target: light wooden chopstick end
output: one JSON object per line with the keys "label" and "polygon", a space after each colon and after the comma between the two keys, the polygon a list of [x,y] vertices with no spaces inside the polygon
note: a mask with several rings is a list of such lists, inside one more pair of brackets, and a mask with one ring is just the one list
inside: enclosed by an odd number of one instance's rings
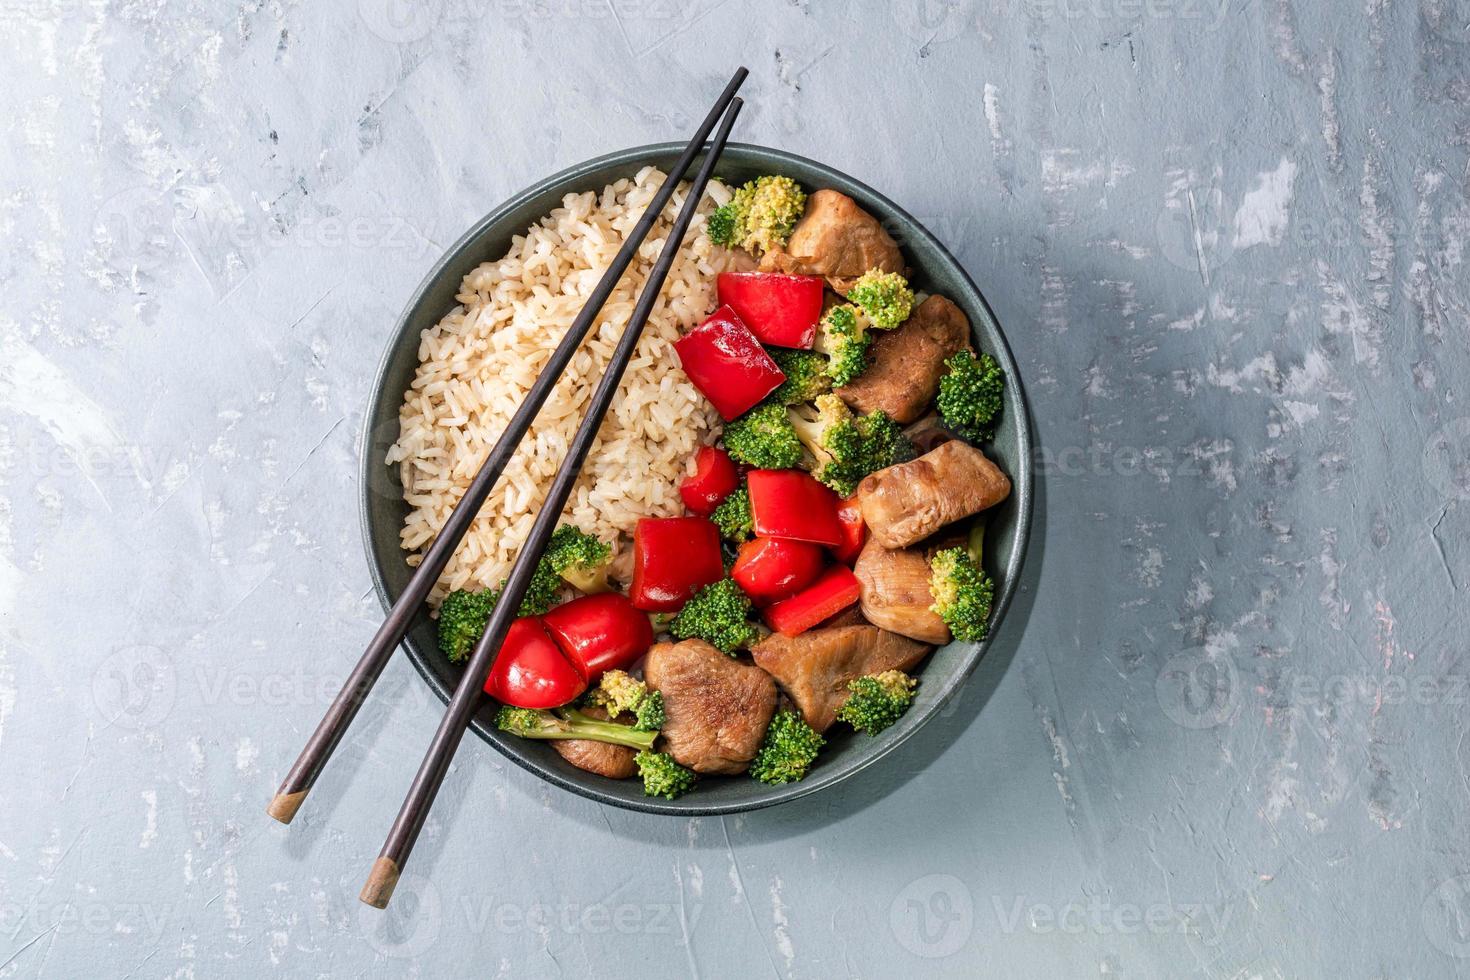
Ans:
{"label": "light wooden chopstick end", "polygon": [[291,793],[278,793],[272,800],[267,808],[268,815],[284,824],[290,824],[307,795],[306,789]]}
{"label": "light wooden chopstick end", "polygon": [[380,856],[376,860],[369,877],[359,896],[361,901],[375,908],[382,909],[387,907],[399,878],[400,871],[398,866],[392,859]]}

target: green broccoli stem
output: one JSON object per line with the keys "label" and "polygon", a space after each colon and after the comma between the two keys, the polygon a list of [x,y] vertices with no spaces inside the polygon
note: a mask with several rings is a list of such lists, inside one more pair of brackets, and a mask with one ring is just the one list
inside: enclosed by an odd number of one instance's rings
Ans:
{"label": "green broccoli stem", "polygon": [[656,731],[641,731],[629,726],[599,720],[572,708],[562,708],[550,716],[565,724],[546,723],[532,729],[520,728],[512,729],[513,733],[526,738],[547,740],[566,739],[581,739],[604,742],[640,750],[650,749],[658,734]]}
{"label": "green broccoli stem", "polygon": [[967,540],[966,550],[976,567],[981,567],[984,550],[984,542],[986,530],[986,521],[983,514],[975,518],[970,527]]}
{"label": "green broccoli stem", "polygon": [[575,565],[562,570],[561,578],[574,588],[586,594],[592,594],[612,591],[612,586],[609,579],[609,569],[607,565],[592,567]]}

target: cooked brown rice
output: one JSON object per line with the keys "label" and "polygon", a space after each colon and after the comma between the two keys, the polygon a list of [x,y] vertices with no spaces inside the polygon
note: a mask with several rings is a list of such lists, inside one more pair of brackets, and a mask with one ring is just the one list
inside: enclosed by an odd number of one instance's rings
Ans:
{"label": "cooked brown rice", "polygon": [[[399,466],[406,500],[412,507],[400,536],[410,564],[418,563],[608,264],[666,176],[650,166],[597,192],[566,195],[561,205],[515,240],[503,259],[482,264],[463,279],[454,310],[421,335],[418,369],[400,411],[400,434],[386,461]],[[698,445],[714,439],[719,417],[679,369],[671,343],[713,309],[715,275],[736,259],[708,240],[703,216],[730,197],[726,186],[712,181],[646,328],[564,513],[564,519],[616,545],[619,570],[626,574],[631,531],[638,518],[680,513],[677,482]],[[451,589],[493,587],[506,575],[582,417],[586,401],[612,353],[688,188],[682,183],[650,233],[430,596],[435,606]]]}

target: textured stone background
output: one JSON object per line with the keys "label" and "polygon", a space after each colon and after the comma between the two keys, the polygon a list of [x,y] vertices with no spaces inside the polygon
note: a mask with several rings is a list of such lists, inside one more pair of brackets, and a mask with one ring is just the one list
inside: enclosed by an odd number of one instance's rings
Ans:
{"label": "textured stone background", "polygon": [[[0,188],[0,976],[488,975],[1433,977],[1470,974],[1470,753],[1466,654],[1470,416],[1466,408],[1470,3],[1465,0],[901,0],[892,4],[705,0],[371,0],[332,4],[3,0]],[[427,265],[477,217],[514,190],[591,154],[684,135],[738,62],[753,68],[739,137],[817,157],[881,188],[939,232],[989,294],[1019,356],[1041,439],[1038,524],[1022,594],[989,659],[956,707],[880,767],[821,797],[739,819],[645,818],[552,791],[473,740],[464,746],[391,913],[366,911],[354,897],[441,710],[403,660],[391,666],[337,760],[290,832],[265,818],[262,806],[381,615],[363,563],[353,486],[361,406],[390,324]]]}

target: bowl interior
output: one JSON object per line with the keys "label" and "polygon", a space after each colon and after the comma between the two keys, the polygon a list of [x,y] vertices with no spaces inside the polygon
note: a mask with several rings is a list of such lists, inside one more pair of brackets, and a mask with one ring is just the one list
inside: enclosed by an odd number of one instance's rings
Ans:
{"label": "bowl interior", "polygon": [[[402,592],[412,572],[399,545],[399,531],[407,514],[396,467],[384,465],[385,454],[398,436],[398,410],[416,369],[419,334],[452,309],[460,280],[477,265],[505,254],[513,237],[559,204],[565,194],[599,188],[648,164],[667,170],[683,147],[671,142],[625,150],[584,162],[534,185],[492,211],[451,247],[419,286],[393,330],[370,397],[361,443],[361,502],[364,539],[377,592],[386,609]],[[867,186],[820,164],[785,152],[747,144],[729,144],[716,173],[733,184],[767,173],[787,174],[809,189],[832,187],[847,194],[880,219],[904,250],[916,288],[948,296],[968,314],[979,348],[998,357],[1008,376],[1007,401],[998,435],[987,451],[1013,479],[1013,496],[990,514],[985,565],[998,584],[991,634],[999,630],[1020,574],[1032,504],[1031,443],[1026,405],[1014,361],[989,305],[958,263],[917,221]],[[786,801],[835,783],[881,757],[916,731],[952,696],[983,655],[987,645],[955,642],[935,651],[923,664],[917,702],[900,722],[875,739],[834,729],[821,759],[802,783],[770,788],[744,777],[704,779],[698,790],[674,801],[648,799],[636,780],[611,781],[570,766],[547,745],[506,736],[494,729],[489,705],[476,715],[473,730],[513,761],[564,788],[607,803],[643,811],[692,815],[745,811]],[[462,673],[438,652],[432,620],[421,611],[404,641],[410,659],[437,694],[447,701]]]}

